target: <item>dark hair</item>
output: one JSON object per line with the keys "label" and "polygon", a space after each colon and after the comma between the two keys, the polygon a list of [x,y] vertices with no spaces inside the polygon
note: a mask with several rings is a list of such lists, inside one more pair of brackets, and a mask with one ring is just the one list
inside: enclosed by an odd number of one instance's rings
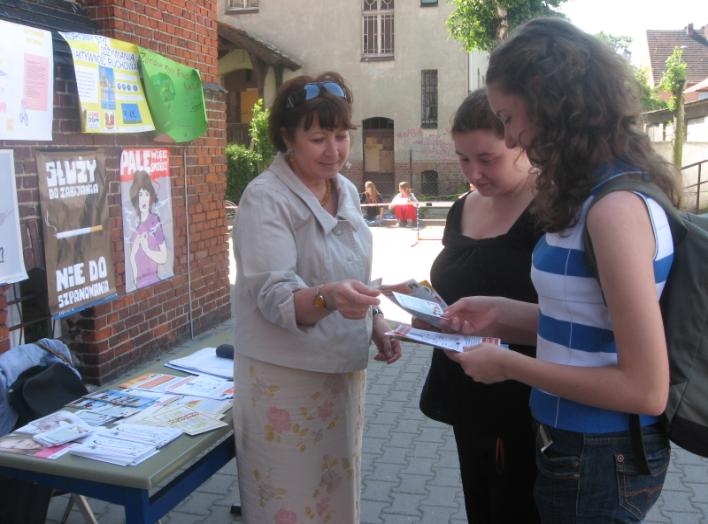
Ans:
{"label": "dark hair", "polygon": [[[281,85],[270,109],[269,122],[269,138],[278,151],[285,152],[287,148],[283,134],[292,139],[295,129],[302,125],[305,130],[310,129],[316,116],[320,126],[324,129],[356,129],[351,120],[351,105],[353,101],[352,94],[341,75],[331,71],[320,74],[316,77],[303,75],[294,78]],[[334,95],[322,88],[318,97],[303,102],[291,108],[287,107],[288,98],[303,89],[306,83],[332,81],[340,85],[346,94],[346,99]]]}
{"label": "dark hair", "polygon": [[137,209],[139,208],[139,191],[142,189],[146,190],[150,196],[150,206],[157,202],[157,195],[150,176],[145,170],[137,170],[134,175],[133,182],[130,188],[130,199],[134,207]]}
{"label": "dark hair", "polygon": [[493,112],[490,107],[487,97],[487,92],[485,88],[481,88],[472,92],[466,97],[457,110],[454,116],[451,131],[452,135],[468,133],[476,130],[480,130],[492,132],[497,138],[504,139],[504,130],[503,125],[499,119]]}
{"label": "dark hair", "polygon": [[628,62],[601,41],[559,18],[536,18],[518,27],[509,39],[502,43],[491,53],[486,82],[506,94],[520,97],[537,132],[527,149],[529,160],[540,169],[534,209],[541,223],[549,231],[559,231],[576,224],[579,209],[597,180],[593,175],[598,168],[619,159],[645,172],[674,202],[678,202],[675,169],[654,151],[648,138],[641,129],[638,85],[630,71]]}

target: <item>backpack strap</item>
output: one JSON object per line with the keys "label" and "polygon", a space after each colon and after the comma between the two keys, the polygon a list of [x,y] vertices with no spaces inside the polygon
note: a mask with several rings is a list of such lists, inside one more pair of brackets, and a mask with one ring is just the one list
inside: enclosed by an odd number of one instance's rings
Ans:
{"label": "backpack strap", "polygon": [[61,361],[73,369],[73,363],[64,355],[52,348],[50,344],[48,343],[46,339],[41,339],[34,342],[35,345],[46,351],[56,357]]}
{"label": "backpack strap", "polygon": [[[648,179],[643,172],[622,172],[614,175],[599,184],[593,191],[593,199],[586,213],[586,218],[592,206],[609,193],[616,191],[625,191],[638,192],[654,200],[661,205],[666,214],[671,229],[674,247],[683,241],[687,231],[679,210],[673,204],[666,194],[655,184]],[[646,454],[639,414],[629,414],[629,428],[630,440],[635,462],[641,473],[646,474],[651,473]],[[583,241],[586,260],[594,274],[599,278],[596,261],[591,238],[588,231],[586,219],[583,230]]]}

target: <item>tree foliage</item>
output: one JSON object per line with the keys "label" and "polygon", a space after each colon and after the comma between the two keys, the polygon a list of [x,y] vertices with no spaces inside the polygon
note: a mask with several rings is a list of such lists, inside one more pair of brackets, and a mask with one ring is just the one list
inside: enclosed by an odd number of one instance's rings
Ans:
{"label": "tree foliage", "polygon": [[682,156],[683,144],[685,141],[685,118],[684,97],[683,92],[685,88],[687,77],[687,65],[683,60],[683,50],[679,47],[675,47],[672,53],[666,61],[666,69],[662,77],[660,84],[661,88],[669,94],[668,108],[674,113],[673,163],[679,169],[682,164]]}
{"label": "tree foliage", "polygon": [[268,137],[268,124],[269,110],[264,107],[263,99],[259,99],[253,106],[251,122],[249,126],[250,146],[239,144],[230,144],[226,146],[227,168],[227,179],[226,198],[236,203],[240,200],[241,195],[247,184],[269,165],[275,154],[275,149]]}
{"label": "tree foliage", "polygon": [[477,50],[490,51],[502,40],[506,38],[508,32],[529,19],[539,16],[563,16],[553,9],[568,0],[451,0],[455,7],[447,22],[448,28],[452,37],[462,43],[468,51]]}

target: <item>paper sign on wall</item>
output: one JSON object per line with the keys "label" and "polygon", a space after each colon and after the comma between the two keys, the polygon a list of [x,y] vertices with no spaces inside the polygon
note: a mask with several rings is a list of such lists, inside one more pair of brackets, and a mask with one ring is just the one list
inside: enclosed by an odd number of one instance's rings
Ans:
{"label": "paper sign on wall", "polygon": [[17,202],[13,150],[0,150],[0,285],[17,282],[28,278],[25,268],[19,223],[19,215]]}
{"label": "paper sign on wall", "polygon": [[144,48],[139,48],[140,61],[147,98],[158,135],[154,140],[162,142],[180,143],[197,139],[207,131],[207,118],[201,78],[198,70],[188,67]]}
{"label": "paper sign on wall", "polygon": [[93,151],[50,151],[36,153],[42,215],[45,258],[50,312],[54,318],[61,318],[116,297],[115,274],[112,258],[110,220],[108,209],[108,184],[105,172],[105,154]]}
{"label": "paper sign on wall", "polygon": [[5,21],[0,20],[0,95],[0,140],[52,140],[53,98],[53,84],[54,76],[53,49],[51,32]]}
{"label": "paper sign on wall", "polygon": [[60,32],[70,46],[72,54],[80,103],[82,131],[88,133],[129,133],[155,130],[144,94],[140,78],[138,62],[138,47],[130,43],[97,35]]}

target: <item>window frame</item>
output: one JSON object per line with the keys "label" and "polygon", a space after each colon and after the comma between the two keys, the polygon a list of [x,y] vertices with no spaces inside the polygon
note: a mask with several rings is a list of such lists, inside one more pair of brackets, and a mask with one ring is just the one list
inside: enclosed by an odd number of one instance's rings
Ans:
{"label": "window frame", "polygon": [[[237,14],[254,13],[259,11],[259,7],[260,0],[226,0],[226,14]],[[242,4],[240,5],[234,5],[232,4]]]}
{"label": "window frame", "polygon": [[438,106],[438,69],[426,69],[421,71],[421,112],[420,116],[421,128],[428,129],[437,129],[439,117]]}
{"label": "window frame", "polygon": [[[395,0],[362,0],[362,37],[361,41],[362,45],[362,61],[389,60],[394,59],[395,51],[395,19],[394,14],[395,4]],[[373,38],[375,41],[367,47],[367,41]],[[372,29],[373,36],[369,35],[368,29]],[[375,4],[375,8],[371,8],[371,4]]]}
{"label": "window frame", "polygon": [[420,0],[420,7],[437,7],[438,5],[438,0]]}

